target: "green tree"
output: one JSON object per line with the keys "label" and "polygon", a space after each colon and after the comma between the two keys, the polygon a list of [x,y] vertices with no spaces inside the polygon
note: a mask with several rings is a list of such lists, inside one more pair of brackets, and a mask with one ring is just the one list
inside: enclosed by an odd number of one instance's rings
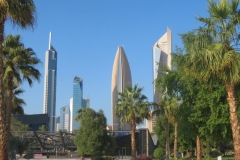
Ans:
{"label": "green tree", "polygon": [[76,115],[75,121],[81,121],[81,120],[83,117],[83,115],[86,110],[82,108],[80,108],[77,112],[77,117]]}
{"label": "green tree", "polygon": [[12,114],[14,115],[18,114],[20,115],[24,115],[24,111],[23,106],[27,105],[26,104],[24,100],[18,97],[21,94],[23,94],[24,90],[19,87],[18,88],[15,84],[13,87],[13,93],[12,108]]}
{"label": "green tree", "polygon": [[103,111],[101,110],[97,111],[96,113],[93,109],[87,108],[81,115],[81,125],[78,131],[74,141],[77,147],[77,152],[81,155],[90,155],[93,157],[101,156],[106,155],[111,155],[114,151],[115,147],[115,143],[114,138],[107,134],[106,126],[106,118]]}
{"label": "green tree", "polygon": [[[153,112],[153,114],[155,114],[159,116],[164,116],[165,118],[166,136],[166,149],[165,147],[166,159],[168,160],[170,156],[170,138],[169,133],[170,135],[169,128],[169,122],[173,122],[173,125],[175,125],[175,119],[174,117],[176,113],[175,113],[178,106],[178,102],[176,97],[168,98],[165,95],[165,97],[161,99],[159,104],[157,106]],[[177,129],[176,127],[175,129]]]}
{"label": "green tree", "polygon": [[46,125],[42,125],[39,127],[39,131],[46,131]]}
{"label": "green tree", "polygon": [[[11,116],[13,100],[13,93],[14,83],[19,84],[24,80],[28,80],[27,81],[31,87],[32,86],[33,80],[40,80],[40,72],[34,67],[40,63],[40,61],[36,56],[35,52],[30,48],[25,48],[23,43],[21,43],[20,39],[20,35],[12,36],[14,35],[8,35],[4,41],[3,44],[3,53],[4,73],[3,77],[4,81],[6,84],[6,95],[7,99],[6,104],[6,122],[8,126],[11,124]],[[8,130],[8,134],[10,135],[10,130]]]}
{"label": "green tree", "polygon": [[[156,111],[154,112],[160,113],[162,109],[163,113],[163,115],[167,118],[166,120],[170,122],[174,127],[174,158],[177,158],[178,150],[178,143],[177,139],[178,135],[178,126],[177,113],[179,108],[180,102],[179,89],[179,78],[180,76],[177,70],[176,65],[173,68],[173,70],[169,69],[166,65],[159,64],[160,68],[159,67],[160,76],[155,80],[155,84],[158,89],[159,87],[159,91],[161,95],[167,95],[168,98],[164,97],[160,102]],[[167,103],[171,102],[171,105],[167,105],[164,101],[170,101]],[[170,155],[169,151],[166,150],[166,155]],[[166,125],[167,129],[167,133],[169,131],[168,127]],[[170,141],[166,142],[169,143],[169,142]],[[168,106],[164,106],[165,105],[166,105]]]}
{"label": "green tree", "polygon": [[205,25],[197,30],[195,39],[191,43],[191,54],[188,55],[188,62],[186,66],[186,70],[202,81],[209,82],[215,77],[221,81],[226,88],[228,97],[227,96],[227,100],[229,104],[230,116],[230,120],[232,131],[234,150],[235,159],[238,160],[240,159],[240,137],[239,120],[237,110],[235,90],[235,86],[240,82],[240,56],[238,52],[239,38],[238,28],[240,25],[240,12],[238,8],[239,4],[239,0],[232,0],[230,1],[226,0],[214,1],[208,0],[209,5],[208,7],[209,17],[207,18],[200,17],[197,19]]}
{"label": "green tree", "polygon": [[149,108],[152,104],[151,103],[147,101],[147,97],[143,94],[142,93],[143,88],[139,88],[137,84],[135,84],[134,87],[129,86],[125,88],[123,92],[119,92],[119,97],[117,101],[116,109],[116,113],[120,118],[120,122],[121,124],[126,123],[130,123],[131,125],[131,152],[132,160],[136,160],[136,145],[135,138],[136,124],[142,123],[146,117],[146,119],[150,118],[150,112]]}
{"label": "green tree", "polygon": [[15,117],[11,117],[11,132],[10,143],[10,147],[11,149],[9,154],[10,154],[11,159],[16,159],[16,155],[17,153],[21,155],[23,154],[24,150],[26,150],[28,145],[28,143],[27,139],[26,139],[19,137],[18,132],[22,132],[29,131],[29,129],[30,129],[28,125],[25,125],[16,118]]}
{"label": "green tree", "polygon": [[11,132],[19,132],[28,131],[29,129],[28,125],[25,125],[16,118],[15,117],[11,117]]}
{"label": "green tree", "polygon": [[[162,142],[160,143],[158,143],[158,148],[155,149],[157,154],[155,157],[155,150],[154,153],[154,157],[157,158],[159,157],[157,156],[161,156],[158,158],[160,158],[165,155],[166,151],[165,152],[166,148],[166,126],[165,117],[163,116],[160,116],[156,117],[156,120],[155,125],[153,129],[155,134],[156,134],[158,138],[158,142]],[[158,151],[160,150],[161,152]]]}
{"label": "green tree", "polygon": [[[190,74],[186,74],[184,69],[185,59],[186,56],[183,54],[184,50],[177,48],[176,53],[172,53],[172,70],[162,67],[160,71],[161,77],[159,77],[155,83],[161,89],[160,91],[165,94],[169,97],[178,97],[182,100],[178,109],[177,107],[178,112],[173,114],[172,119],[180,126],[174,131],[178,130],[180,138],[178,138],[178,142],[180,145],[181,151],[187,150],[192,150],[195,145],[197,141],[195,142],[197,136],[201,139],[202,143],[206,144],[208,143],[215,147],[218,145],[217,143],[227,139],[229,135],[229,117],[226,113],[230,112],[225,109],[229,106],[226,101],[226,91],[222,83],[217,79],[213,80],[213,83],[209,84],[200,81]],[[190,48],[188,44],[192,42],[192,38],[194,37],[193,33],[189,32],[191,33],[181,35],[184,45],[186,52],[188,53],[190,52]],[[201,145],[198,146],[199,155],[201,155]],[[211,137],[211,142],[209,142],[209,137]],[[174,150],[176,151],[176,147]]]}
{"label": "green tree", "polygon": [[7,134],[10,128],[7,124],[5,119],[6,111],[4,103],[3,92],[4,92],[3,87],[3,65],[2,50],[3,48],[1,44],[3,43],[4,39],[4,28],[6,20],[10,20],[13,24],[23,28],[33,27],[35,23],[36,19],[36,11],[35,6],[33,0],[0,0],[0,52],[0,115],[1,119],[0,126],[0,160],[8,160],[7,152],[7,142],[9,136],[11,136]]}

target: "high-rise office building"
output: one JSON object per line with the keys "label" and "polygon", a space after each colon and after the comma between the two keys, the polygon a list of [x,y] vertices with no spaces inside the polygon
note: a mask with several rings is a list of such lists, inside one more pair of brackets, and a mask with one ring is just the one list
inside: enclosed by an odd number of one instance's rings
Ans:
{"label": "high-rise office building", "polygon": [[80,122],[76,122],[75,119],[77,116],[78,115],[77,112],[80,108],[86,109],[86,101],[84,101],[83,96],[83,79],[80,78],[76,76],[74,77],[73,86],[73,97],[70,101],[70,115],[71,113],[70,120],[70,131],[78,130],[78,129],[80,126]]}
{"label": "high-rise office building", "polygon": [[90,99],[88,98],[84,98],[83,101],[83,107],[86,108],[90,108]]}
{"label": "high-rise office building", "polygon": [[112,79],[111,96],[112,103],[111,101],[112,107],[112,130],[130,130],[131,128],[129,123],[127,123],[122,125],[121,126],[119,120],[121,119],[115,113],[115,109],[117,102],[116,102],[119,97],[118,93],[123,91],[126,88],[124,87],[131,86],[132,84],[131,73],[129,64],[125,53],[122,47],[120,45],[117,50],[113,66],[112,75]]}
{"label": "high-rise office building", "polygon": [[55,121],[55,132],[58,132],[60,129],[60,116],[56,116]]}
{"label": "high-rise office building", "polygon": [[[171,31],[168,27],[167,29],[167,31],[153,46],[153,79],[154,81],[160,76],[159,71],[159,65],[163,64],[170,68],[171,68],[171,46]],[[155,86],[154,84],[153,91],[153,100],[155,103],[159,103],[160,101],[160,97],[163,96],[159,94],[159,92]],[[148,128],[150,132],[152,132],[153,126],[154,124],[155,126],[155,117],[152,118],[154,119],[147,120],[147,128]]]}
{"label": "high-rise office building", "polygon": [[70,129],[70,106],[68,105],[65,106],[60,109],[60,130],[67,131],[71,130]]}
{"label": "high-rise office building", "polygon": [[70,109],[70,131],[73,131],[73,129],[72,126],[73,128],[72,124],[74,121],[73,117],[72,119],[73,115],[73,98],[70,99],[70,105],[69,103]]}
{"label": "high-rise office building", "polygon": [[57,53],[55,49],[53,47],[51,43],[51,32],[50,34],[49,43],[49,47],[47,51],[46,50],[45,61],[45,66],[44,85],[44,96],[43,109],[43,113],[44,113],[48,114],[49,120],[48,130],[51,132],[53,132],[55,127],[55,119],[56,101],[56,89],[57,71]]}

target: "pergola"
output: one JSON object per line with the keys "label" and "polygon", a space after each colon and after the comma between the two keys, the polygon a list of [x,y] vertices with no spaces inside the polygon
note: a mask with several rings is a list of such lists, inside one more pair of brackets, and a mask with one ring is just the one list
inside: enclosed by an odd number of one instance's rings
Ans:
{"label": "pergola", "polygon": [[76,134],[76,132],[69,132],[61,131],[57,132],[39,131],[27,131],[25,132],[11,132],[11,135],[17,137],[21,139],[25,139],[29,142],[29,146],[32,148],[44,150],[49,150],[59,148],[57,149],[62,148],[63,150],[68,149],[73,149],[73,150],[77,148],[75,144],[74,143],[74,138]]}

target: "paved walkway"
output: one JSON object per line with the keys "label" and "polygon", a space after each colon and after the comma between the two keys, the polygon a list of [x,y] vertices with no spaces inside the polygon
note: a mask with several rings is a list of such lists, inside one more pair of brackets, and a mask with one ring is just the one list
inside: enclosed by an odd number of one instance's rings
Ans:
{"label": "paved walkway", "polygon": [[[54,158],[55,159],[51,158],[42,157],[40,158],[29,159],[32,160],[37,160],[35,159],[40,160],[78,160],[81,158],[60,158],[62,159]],[[92,160],[90,158],[86,158],[83,160]],[[16,160],[27,160],[23,158],[19,159]]]}
{"label": "paved walkway", "polygon": [[[45,156],[40,157],[42,158],[38,158],[30,159],[31,160],[37,160],[35,159],[40,160],[78,160],[81,158],[48,158]],[[122,156],[124,157],[120,156],[122,157],[116,157],[116,160],[130,160],[131,158],[131,156]],[[25,160],[27,159],[21,158],[16,159],[19,160]],[[91,160],[91,158],[84,158],[84,160]]]}

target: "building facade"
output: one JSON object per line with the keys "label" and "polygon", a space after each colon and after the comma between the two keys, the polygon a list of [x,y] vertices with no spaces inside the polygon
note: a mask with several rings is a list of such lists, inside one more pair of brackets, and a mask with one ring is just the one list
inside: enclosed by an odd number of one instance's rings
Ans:
{"label": "building facade", "polygon": [[69,105],[62,107],[60,110],[60,130],[65,131],[70,131],[70,106]]}
{"label": "building facade", "polygon": [[40,127],[45,126],[47,130],[48,129],[47,126],[48,128],[49,119],[47,114],[34,114],[30,115],[14,115],[15,118],[21,122],[26,125],[28,125],[29,129],[32,131],[39,131],[40,129]]}
{"label": "building facade", "polygon": [[[168,27],[167,29],[167,31],[153,46],[153,51],[152,49],[153,59],[153,81],[154,81],[160,76],[160,72],[159,72],[161,68],[160,67],[161,65],[165,65],[169,68],[171,68],[171,51],[172,53],[171,47],[172,49],[171,40],[171,31]],[[153,102],[159,104],[160,100],[160,99],[162,96],[157,89],[155,85],[153,87]],[[155,119],[156,117],[151,118],[153,119],[147,120],[147,127],[151,133],[153,130],[153,128],[155,124]]]}
{"label": "building facade", "polygon": [[112,75],[111,97],[111,101],[112,117],[112,130],[130,130],[131,128],[129,123],[123,124],[121,127],[119,120],[121,119],[115,113],[116,102],[119,96],[118,97],[118,93],[123,91],[126,88],[124,87],[130,86],[132,85],[132,81],[130,67],[125,53],[122,47],[120,45],[117,50],[113,66]]}
{"label": "building facade", "polygon": [[60,129],[60,116],[57,116],[55,119],[55,132],[58,132]]}
{"label": "building facade", "polygon": [[[80,108],[82,108],[86,109],[87,101],[86,102],[83,98],[83,79],[76,76],[75,75],[73,82],[73,97],[70,101],[70,115],[71,113],[70,120],[70,131],[78,130],[78,129],[80,126],[80,122],[76,122],[75,119],[77,116],[78,115],[77,112]],[[89,102],[90,104],[90,101]]]}
{"label": "building facade", "polygon": [[150,111],[151,118],[147,120],[146,121],[146,129],[147,127],[150,133],[154,133],[154,128],[153,128],[156,124],[156,120],[157,116],[152,114],[152,111]]}
{"label": "building facade", "polygon": [[90,108],[90,99],[88,98],[84,98],[83,101],[83,107],[86,108]]}
{"label": "building facade", "polygon": [[56,104],[56,90],[57,72],[57,53],[56,51],[51,44],[51,32],[50,34],[49,43],[49,47],[45,55],[45,66],[44,85],[44,92],[43,109],[43,113],[48,114],[49,119],[48,130],[48,131],[53,132],[55,127],[55,122]]}

